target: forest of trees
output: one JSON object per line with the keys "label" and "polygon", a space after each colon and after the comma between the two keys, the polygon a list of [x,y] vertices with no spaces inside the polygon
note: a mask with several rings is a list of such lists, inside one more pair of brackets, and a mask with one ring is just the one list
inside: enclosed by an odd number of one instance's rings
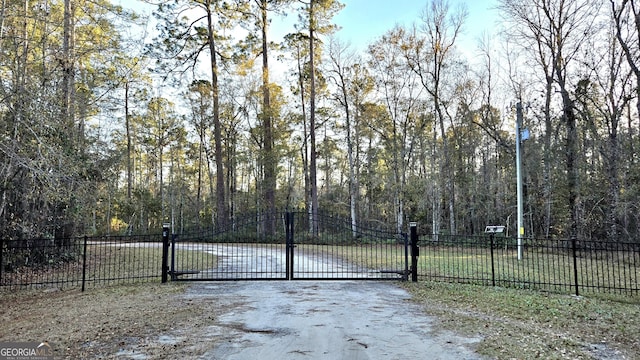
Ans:
{"label": "forest of trees", "polygon": [[[478,34],[477,49],[461,48],[468,13],[462,1],[427,0],[411,26],[395,26],[360,51],[338,40],[333,19],[345,5],[335,0],[157,0],[144,3],[154,11],[148,19],[109,0],[0,0],[0,235],[3,239],[58,238],[86,234],[123,234],[157,232],[166,221],[178,232],[194,228],[224,228],[241,214],[258,211],[273,214],[279,209],[304,209],[313,215],[325,211],[351,218],[352,224],[385,224],[406,232],[408,221],[418,221],[423,233],[479,235],[486,225],[505,225],[515,235],[516,217],[515,106],[521,103],[530,138],[522,143],[525,231],[527,237],[557,237],[640,242],[640,46],[640,0],[498,0],[495,9],[501,20],[492,34]],[[271,39],[271,27],[286,15],[295,21],[285,39]],[[268,233],[277,225],[273,217],[264,224]]]}

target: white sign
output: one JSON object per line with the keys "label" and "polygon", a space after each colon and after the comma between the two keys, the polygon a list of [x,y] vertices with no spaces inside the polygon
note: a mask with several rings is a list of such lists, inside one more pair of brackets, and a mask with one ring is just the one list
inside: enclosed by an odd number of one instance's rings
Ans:
{"label": "white sign", "polygon": [[504,230],[505,226],[486,226],[485,231],[485,233],[502,233]]}

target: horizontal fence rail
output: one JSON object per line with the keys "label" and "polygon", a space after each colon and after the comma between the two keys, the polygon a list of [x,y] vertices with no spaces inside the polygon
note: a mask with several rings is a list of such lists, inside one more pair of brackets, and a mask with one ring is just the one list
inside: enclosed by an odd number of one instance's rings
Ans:
{"label": "horizontal fence rail", "polygon": [[569,293],[578,295],[584,293],[617,293],[635,295],[640,294],[640,244],[621,242],[580,241],[545,239],[524,239],[522,257],[518,260],[518,247],[516,238],[497,236],[458,236],[430,235],[419,237],[420,255],[418,263],[418,276],[423,280],[455,282],[539,290],[560,293]]}
{"label": "horizontal fence rail", "polygon": [[161,270],[162,243],[160,235],[145,235],[141,236],[119,236],[81,237],[57,240],[41,239],[0,241],[0,290],[13,290],[33,288],[56,287],[61,289],[68,288],[82,288],[96,286],[160,280]]}
{"label": "horizontal fence rail", "polygon": [[[216,231],[191,232],[173,236],[170,272],[172,280],[194,281],[205,280],[289,280],[297,279],[314,280],[360,280],[401,279],[405,274],[406,256],[403,237],[393,232],[372,228],[352,226],[350,220],[320,213],[314,221],[307,212],[279,212],[277,213],[237,217],[227,228]],[[272,230],[265,232],[268,225]]]}
{"label": "horizontal fence rail", "polygon": [[[415,272],[419,280],[455,282],[538,290],[571,294],[608,293],[631,295],[640,295],[640,243],[549,239],[525,239],[522,248],[522,259],[518,260],[518,246],[515,238],[498,235],[468,236],[420,235],[418,243],[420,249]],[[58,240],[34,239],[16,241],[0,240],[0,291],[50,287],[65,288],[80,288],[149,281],[162,281],[162,234],[157,235],[85,237]],[[236,229],[225,234],[208,232],[178,235],[174,239],[175,258],[171,268],[183,271],[171,275],[184,279],[197,277],[196,272],[215,278],[224,278],[225,261],[234,261],[245,256],[247,247],[259,253],[251,257],[257,263],[242,265],[251,267],[239,269],[239,279],[286,278],[286,258],[265,260],[265,255],[287,252],[286,244],[276,238],[287,236],[282,218],[276,217],[275,237],[265,237],[259,227],[262,219],[246,219],[246,223],[235,222]],[[358,233],[353,243],[335,244],[335,238],[349,229],[348,224],[337,218],[328,218],[319,226],[320,242],[312,241],[309,232],[312,228],[307,215],[296,214],[296,253],[306,257],[331,254],[355,268],[404,270],[399,266],[403,257],[401,240],[382,231],[370,234]],[[306,274],[304,269],[294,269],[299,278],[332,277],[347,276],[332,270],[323,275],[323,267],[308,264],[314,274]],[[264,268],[266,272],[257,274],[252,270],[256,267]],[[218,252],[228,253],[228,259],[219,256]],[[292,267],[300,266],[295,259]]]}

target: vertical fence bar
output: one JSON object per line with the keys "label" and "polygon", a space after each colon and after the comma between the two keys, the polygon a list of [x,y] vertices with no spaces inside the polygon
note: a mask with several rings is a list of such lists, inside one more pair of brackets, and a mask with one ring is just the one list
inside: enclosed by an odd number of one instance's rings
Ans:
{"label": "vertical fence bar", "polygon": [[286,211],[284,215],[285,217],[285,270],[285,274],[286,280],[291,280],[290,277],[290,259],[289,255],[290,237],[290,213]]}
{"label": "vertical fence bar", "polygon": [[290,213],[290,225],[289,223],[290,229],[290,242],[289,246],[290,246],[289,252],[290,260],[290,268],[289,273],[290,279],[294,279],[295,260],[294,256],[295,240],[295,224],[294,226],[295,218],[294,213]]}
{"label": "vertical fence bar", "polygon": [[575,295],[579,297],[579,287],[578,278],[577,257],[577,250],[576,237],[572,235],[571,241],[572,245],[573,265],[574,273]]}
{"label": "vertical fence bar", "polygon": [[[631,294],[634,295],[638,293],[638,265],[639,265],[637,260],[639,257],[635,255],[640,255],[640,249],[639,249],[637,244],[632,244],[631,247],[631,252],[633,256],[633,279],[635,279],[635,287],[631,287]],[[634,283],[632,280],[632,284]]]}
{"label": "vertical fence bar", "polygon": [[87,237],[85,234],[83,241],[83,252],[82,273],[82,278],[81,291],[84,292],[85,290],[86,275],[86,271],[87,243]]}
{"label": "vertical fence bar", "polygon": [[404,233],[402,235],[404,239],[404,263],[404,268],[403,281],[407,281],[408,279],[409,270],[408,259],[408,234]]}

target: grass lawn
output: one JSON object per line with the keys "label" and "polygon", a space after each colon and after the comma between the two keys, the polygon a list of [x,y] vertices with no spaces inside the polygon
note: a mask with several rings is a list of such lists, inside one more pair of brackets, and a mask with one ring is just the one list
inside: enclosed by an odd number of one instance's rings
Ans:
{"label": "grass lawn", "polygon": [[515,250],[496,249],[492,257],[489,248],[451,246],[447,247],[432,246],[421,249],[418,265],[418,273],[422,279],[439,281],[450,280],[481,285],[490,285],[548,291],[557,293],[576,294],[576,274],[579,294],[592,293],[620,293],[630,295],[640,295],[639,281],[640,277],[640,259],[633,261],[639,254],[620,252],[590,252],[576,257],[577,275],[574,268],[574,260],[571,251],[556,251],[556,249],[542,249],[525,251],[520,261]]}
{"label": "grass lawn", "polygon": [[425,313],[438,317],[440,329],[454,331],[458,334],[483,338],[476,350],[481,354],[497,359],[640,359],[640,297],[618,296],[595,296],[581,297],[526,290],[474,285],[421,281],[416,283],[403,283],[404,287],[412,294],[415,301],[423,305]]}

